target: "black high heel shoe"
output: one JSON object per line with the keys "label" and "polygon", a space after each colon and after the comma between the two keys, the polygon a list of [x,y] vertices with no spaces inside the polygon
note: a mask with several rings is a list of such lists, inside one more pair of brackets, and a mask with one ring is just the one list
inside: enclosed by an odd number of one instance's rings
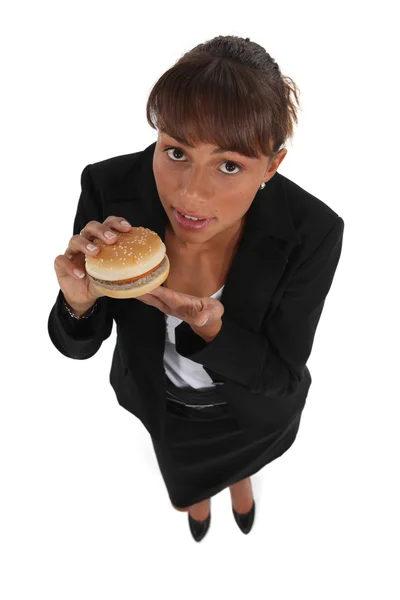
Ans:
{"label": "black high heel shoe", "polygon": [[198,542],[202,540],[208,531],[210,526],[211,514],[211,506],[210,508],[210,512],[208,516],[205,520],[197,520],[191,517],[190,513],[188,511],[188,516],[189,526],[191,533],[194,539]]}
{"label": "black high heel shoe", "polygon": [[234,516],[235,520],[237,524],[243,533],[248,534],[253,526],[255,514],[255,502],[253,499],[253,505],[249,512],[240,514],[236,512],[232,505],[232,509]]}

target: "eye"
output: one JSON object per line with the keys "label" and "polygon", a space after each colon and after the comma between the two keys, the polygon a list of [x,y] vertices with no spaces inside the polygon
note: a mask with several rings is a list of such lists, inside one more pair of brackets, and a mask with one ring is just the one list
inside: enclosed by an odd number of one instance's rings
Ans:
{"label": "eye", "polygon": [[[183,150],[177,147],[169,147],[164,150],[167,154],[168,158],[174,162],[183,162],[174,158],[173,158],[167,153],[172,150],[175,151],[180,152],[184,154]],[[222,171],[223,174],[228,175],[235,175],[239,173],[242,169],[241,165],[231,161],[224,161],[226,162],[222,164],[228,164],[233,165],[240,170],[235,173],[229,172],[224,172]]]}

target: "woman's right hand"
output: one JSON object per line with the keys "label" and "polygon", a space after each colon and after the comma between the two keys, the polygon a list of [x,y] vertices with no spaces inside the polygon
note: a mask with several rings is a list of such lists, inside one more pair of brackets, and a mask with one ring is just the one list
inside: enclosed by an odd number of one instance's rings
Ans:
{"label": "woman's right hand", "polygon": [[[59,285],[67,302],[71,307],[84,310],[90,308],[101,295],[94,287],[85,270],[85,255],[92,256],[96,256],[100,250],[96,247],[94,251],[87,248],[87,246],[95,238],[101,239],[108,244],[113,244],[117,239],[117,235],[109,240],[104,233],[112,231],[126,232],[131,229],[131,225],[123,225],[124,217],[108,216],[103,224],[96,221],[91,221],[82,229],[80,234],[74,235],[70,240],[67,249],[63,255],[58,255],[54,262],[54,267]],[[74,269],[78,269],[85,276],[81,277],[74,273]]]}

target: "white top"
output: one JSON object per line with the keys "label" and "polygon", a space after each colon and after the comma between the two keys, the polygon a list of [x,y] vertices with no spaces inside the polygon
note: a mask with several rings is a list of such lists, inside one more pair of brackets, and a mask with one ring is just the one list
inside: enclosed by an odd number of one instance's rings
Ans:
{"label": "white top", "polygon": [[[203,388],[215,388],[216,386],[205,370],[203,369],[202,365],[180,355],[176,352],[175,343],[175,328],[182,323],[182,320],[169,315],[165,315],[166,328],[166,332],[164,356],[164,365],[168,378],[178,387],[185,387],[189,386],[196,389]],[[210,296],[211,298],[220,299],[224,286],[222,286],[219,290]]]}

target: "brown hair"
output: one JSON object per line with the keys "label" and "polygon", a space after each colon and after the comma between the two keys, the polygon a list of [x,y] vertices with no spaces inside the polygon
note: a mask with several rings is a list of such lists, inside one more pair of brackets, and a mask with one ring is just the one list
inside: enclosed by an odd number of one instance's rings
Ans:
{"label": "brown hair", "polygon": [[198,142],[213,144],[257,159],[263,154],[273,159],[287,140],[293,137],[293,127],[298,121],[293,95],[299,107],[299,90],[291,78],[282,75],[278,65],[265,49],[256,43],[236,36],[218,36],[205,43],[201,43],[185,54],[155,82],[148,99],[146,110],[148,122],[152,128],[168,134],[192,148]]}

